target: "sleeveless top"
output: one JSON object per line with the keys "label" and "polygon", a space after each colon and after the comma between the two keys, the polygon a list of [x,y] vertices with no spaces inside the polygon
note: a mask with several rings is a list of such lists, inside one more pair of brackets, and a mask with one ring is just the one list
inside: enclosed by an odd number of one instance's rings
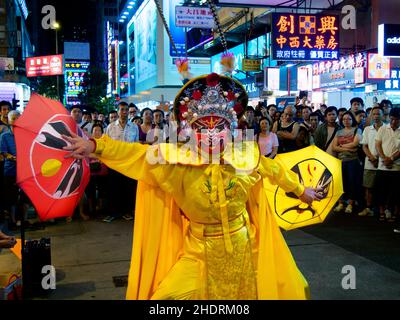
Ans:
{"label": "sleeveless top", "polygon": [[[282,153],[294,151],[298,149],[296,144],[296,140],[294,140],[278,138],[279,142],[278,153]],[[282,127],[281,122],[282,121],[278,121],[278,126],[277,131],[283,131],[291,133],[296,122],[294,120],[289,126],[285,127]]]}

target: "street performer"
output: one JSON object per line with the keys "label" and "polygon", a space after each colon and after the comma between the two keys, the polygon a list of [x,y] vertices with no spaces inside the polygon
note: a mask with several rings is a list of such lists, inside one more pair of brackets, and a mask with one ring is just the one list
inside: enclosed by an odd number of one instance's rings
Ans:
{"label": "street performer", "polygon": [[242,135],[236,131],[237,117],[247,106],[248,96],[242,85],[234,79],[213,73],[195,78],[187,82],[179,92],[174,102],[174,115],[180,128],[190,128],[191,135],[187,143],[173,143],[172,137],[169,144],[146,145],[116,141],[105,135],[99,139],[86,140],[73,134],[72,137],[62,136],[71,144],[63,149],[71,152],[66,156],[81,159],[93,153],[110,168],[139,181],[137,190],[133,248],[126,299],[240,299],[309,299],[308,285],[296,265],[276,222],[266,198],[265,184],[275,184],[307,204],[321,199],[320,191],[313,188],[305,188],[293,171],[285,170],[278,162],[260,155],[257,143],[253,140],[239,141]]}

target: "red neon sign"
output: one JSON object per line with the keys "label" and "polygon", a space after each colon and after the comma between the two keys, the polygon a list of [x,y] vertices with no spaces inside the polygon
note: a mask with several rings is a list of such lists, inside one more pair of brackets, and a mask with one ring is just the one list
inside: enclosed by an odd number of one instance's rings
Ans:
{"label": "red neon sign", "polygon": [[52,55],[48,56],[31,57],[26,59],[26,71],[27,77],[48,76],[59,75],[63,75],[63,55]]}

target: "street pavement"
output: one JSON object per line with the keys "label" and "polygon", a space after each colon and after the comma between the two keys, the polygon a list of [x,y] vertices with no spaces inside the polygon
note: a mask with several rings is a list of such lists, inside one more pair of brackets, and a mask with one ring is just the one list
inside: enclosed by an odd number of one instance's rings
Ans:
{"label": "street pavement", "polygon": [[[299,268],[309,283],[311,292],[311,298],[315,300],[400,299],[400,235],[393,233],[393,224],[379,222],[375,217],[361,217],[345,214],[331,214],[325,223],[283,233]],[[117,220],[111,223],[105,223],[100,220],[83,221],[75,219],[70,224],[60,219],[55,225],[46,225],[43,230],[29,231],[26,238],[37,239],[44,237],[51,237],[52,263],[57,273],[56,290],[50,290],[46,296],[34,299],[109,300],[120,300],[125,298],[126,282],[131,257],[133,221]],[[0,254],[0,274],[7,271],[20,269],[19,260],[8,250],[3,250]],[[349,284],[348,277],[350,268],[355,274],[351,288],[343,288],[342,283]]]}

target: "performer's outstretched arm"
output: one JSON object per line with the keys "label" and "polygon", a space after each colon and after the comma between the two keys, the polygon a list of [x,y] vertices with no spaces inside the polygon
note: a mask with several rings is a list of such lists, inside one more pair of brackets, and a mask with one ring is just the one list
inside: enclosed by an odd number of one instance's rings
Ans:
{"label": "performer's outstretched arm", "polygon": [[87,157],[92,153],[95,153],[99,159],[110,168],[119,172],[133,179],[146,181],[149,184],[157,185],[156,181],[149,171],[153,166],[146,161],[146,154],[149,146],[134,142],[130,143],[113,140],[109,136],[105,135],[99,139],[94,139],[86,140],[73,134],[72,138],[64,136],[64,139],[70,142],[70,146],[64,147],[65,150],[71,151],[72,152],[65,157],[72,157],[81,159]]}
{"label": "performer's outstretched arm", "polygon": [[319,200],[323,197],[318,192],[320,191],[313,188],[305,188],[299,181],[296,174],[292,170],[287,170],[281,166],[281,165],[278,161],[262,156],[261,157],[258,171],[263,178],[268,178],[272,184],[276,184],[277,185],[287,192],[293,192],[301,200],[306,203],[310,203],[315,200]]}

